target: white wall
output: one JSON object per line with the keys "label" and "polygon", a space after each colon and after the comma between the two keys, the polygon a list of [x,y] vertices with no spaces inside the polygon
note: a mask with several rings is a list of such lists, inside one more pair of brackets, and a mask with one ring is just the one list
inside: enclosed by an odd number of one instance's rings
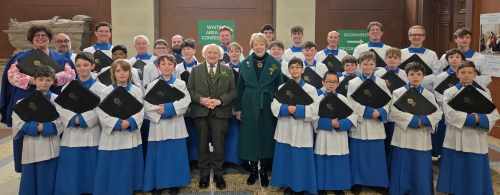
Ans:
{"label": "white wall", "polygon": [[[114,45],[119,44],[127,45],[128,51],[128,56],[130,57],[135,56],[136,52],[133,46],[133,36],[141,34],[145,35],[150,39],[151,47],[154,42],[155,30],[155,0],[111,0],[111,16],[113,43]],[[152,52],[151,48],[149,52]]]}
{"label": "white wall", "polygon": [[276,30],[276,39],[284,42],[286,48],[291,45],[290,28],[296,25],[302,25],[304,28],[304,41],[315,41],[315,21],[316,5],[315,0],[276,0],[275,8]]}

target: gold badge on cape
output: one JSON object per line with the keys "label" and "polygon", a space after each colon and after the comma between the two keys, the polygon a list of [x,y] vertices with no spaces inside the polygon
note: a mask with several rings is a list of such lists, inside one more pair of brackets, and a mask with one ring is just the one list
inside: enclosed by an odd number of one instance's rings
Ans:
{"label": "gold badge on cape", "polygon": [[42,64],[40,60],[34,60],[33,63],[33,65],[37,66],[41,66]]}

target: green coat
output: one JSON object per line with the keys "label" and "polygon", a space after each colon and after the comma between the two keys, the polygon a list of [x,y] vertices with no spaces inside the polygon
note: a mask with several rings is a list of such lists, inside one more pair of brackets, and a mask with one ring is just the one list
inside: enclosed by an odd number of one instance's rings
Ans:
{"label": "green coat", "polygon": [[239,71],[240,75],[238,81],[238,97],[239,103],[236,107],[236,110],[241,110],[241,120],[239,138],[239,153],[241,159],[252,160],[269,159],[273,157],[274,149],[274,134],[277,120],[273,115],[271,111],[271,103],[278,88],[281,83],[282,76],[280,63],[268,54],[264,60],[264,65],[260,75],[260,81],[257,77],[254,63],[255,55],[254,53],[241,62]]}

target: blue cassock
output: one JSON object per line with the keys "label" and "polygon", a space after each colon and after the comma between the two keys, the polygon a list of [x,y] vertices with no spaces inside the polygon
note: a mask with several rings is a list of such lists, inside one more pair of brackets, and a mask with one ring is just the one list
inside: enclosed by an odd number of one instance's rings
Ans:
{"label": "blue cassock", "polygon": [[[2,116],[1,122],[5,124],[10,127],[12,126],[12,119],[11,117],[14,105],[21,99],[27,96],[33,91],[34,87],[32,86],[25,90],[14,86],[9,83],[7,73],[11,65],[31,53],[33,49],[30,49],[19,52],[13,56],[12,56],[4,67],[4,71],[2,75],[1,87],[0,98],[0,112]],[[15,136],[13,141],[14,149],[14,154],[15,172],[21,172],[21,160],[22,144],[23,136],[19,134]],[[67,59],[63,56],[55,51],[56,50],[49,49],[49,56],[60,65],[63,66],[71,61]],[[58,94],[63,86],[58,87],[52,87],[50,91]]]}
{"label": "blue cassock", "polygon": [[66,57],[66,60],[69,65],[72,69],[75,69],[75,63],[73,62],[71,57],[73,53],[71,52],[62,53],[58,52],[58,54],[62,55],[65,59]]}

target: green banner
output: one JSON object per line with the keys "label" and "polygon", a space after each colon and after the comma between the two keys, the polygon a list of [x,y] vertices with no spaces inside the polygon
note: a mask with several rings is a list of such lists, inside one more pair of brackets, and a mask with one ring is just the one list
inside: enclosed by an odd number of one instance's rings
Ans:
{"label": "green banner", "polygon": [[233,30],[232,37],[234,41],[236,32],[235,29],[235,24],[233,20],[198,20],[197,25],[198,36],[199,44],[202,46],[212,43],[220,44],[219,37],[219,33],[218,31],[221,26],[227,26]]}
{"label": "green banner", "polygon": [[340,39],[339,48],[343,49],[349,53],[350,54],[352,54],[355,47],[360,44],[368,42],[368,34],[366,30],[364,29],[341,29],[336,31],[340,34]]}

